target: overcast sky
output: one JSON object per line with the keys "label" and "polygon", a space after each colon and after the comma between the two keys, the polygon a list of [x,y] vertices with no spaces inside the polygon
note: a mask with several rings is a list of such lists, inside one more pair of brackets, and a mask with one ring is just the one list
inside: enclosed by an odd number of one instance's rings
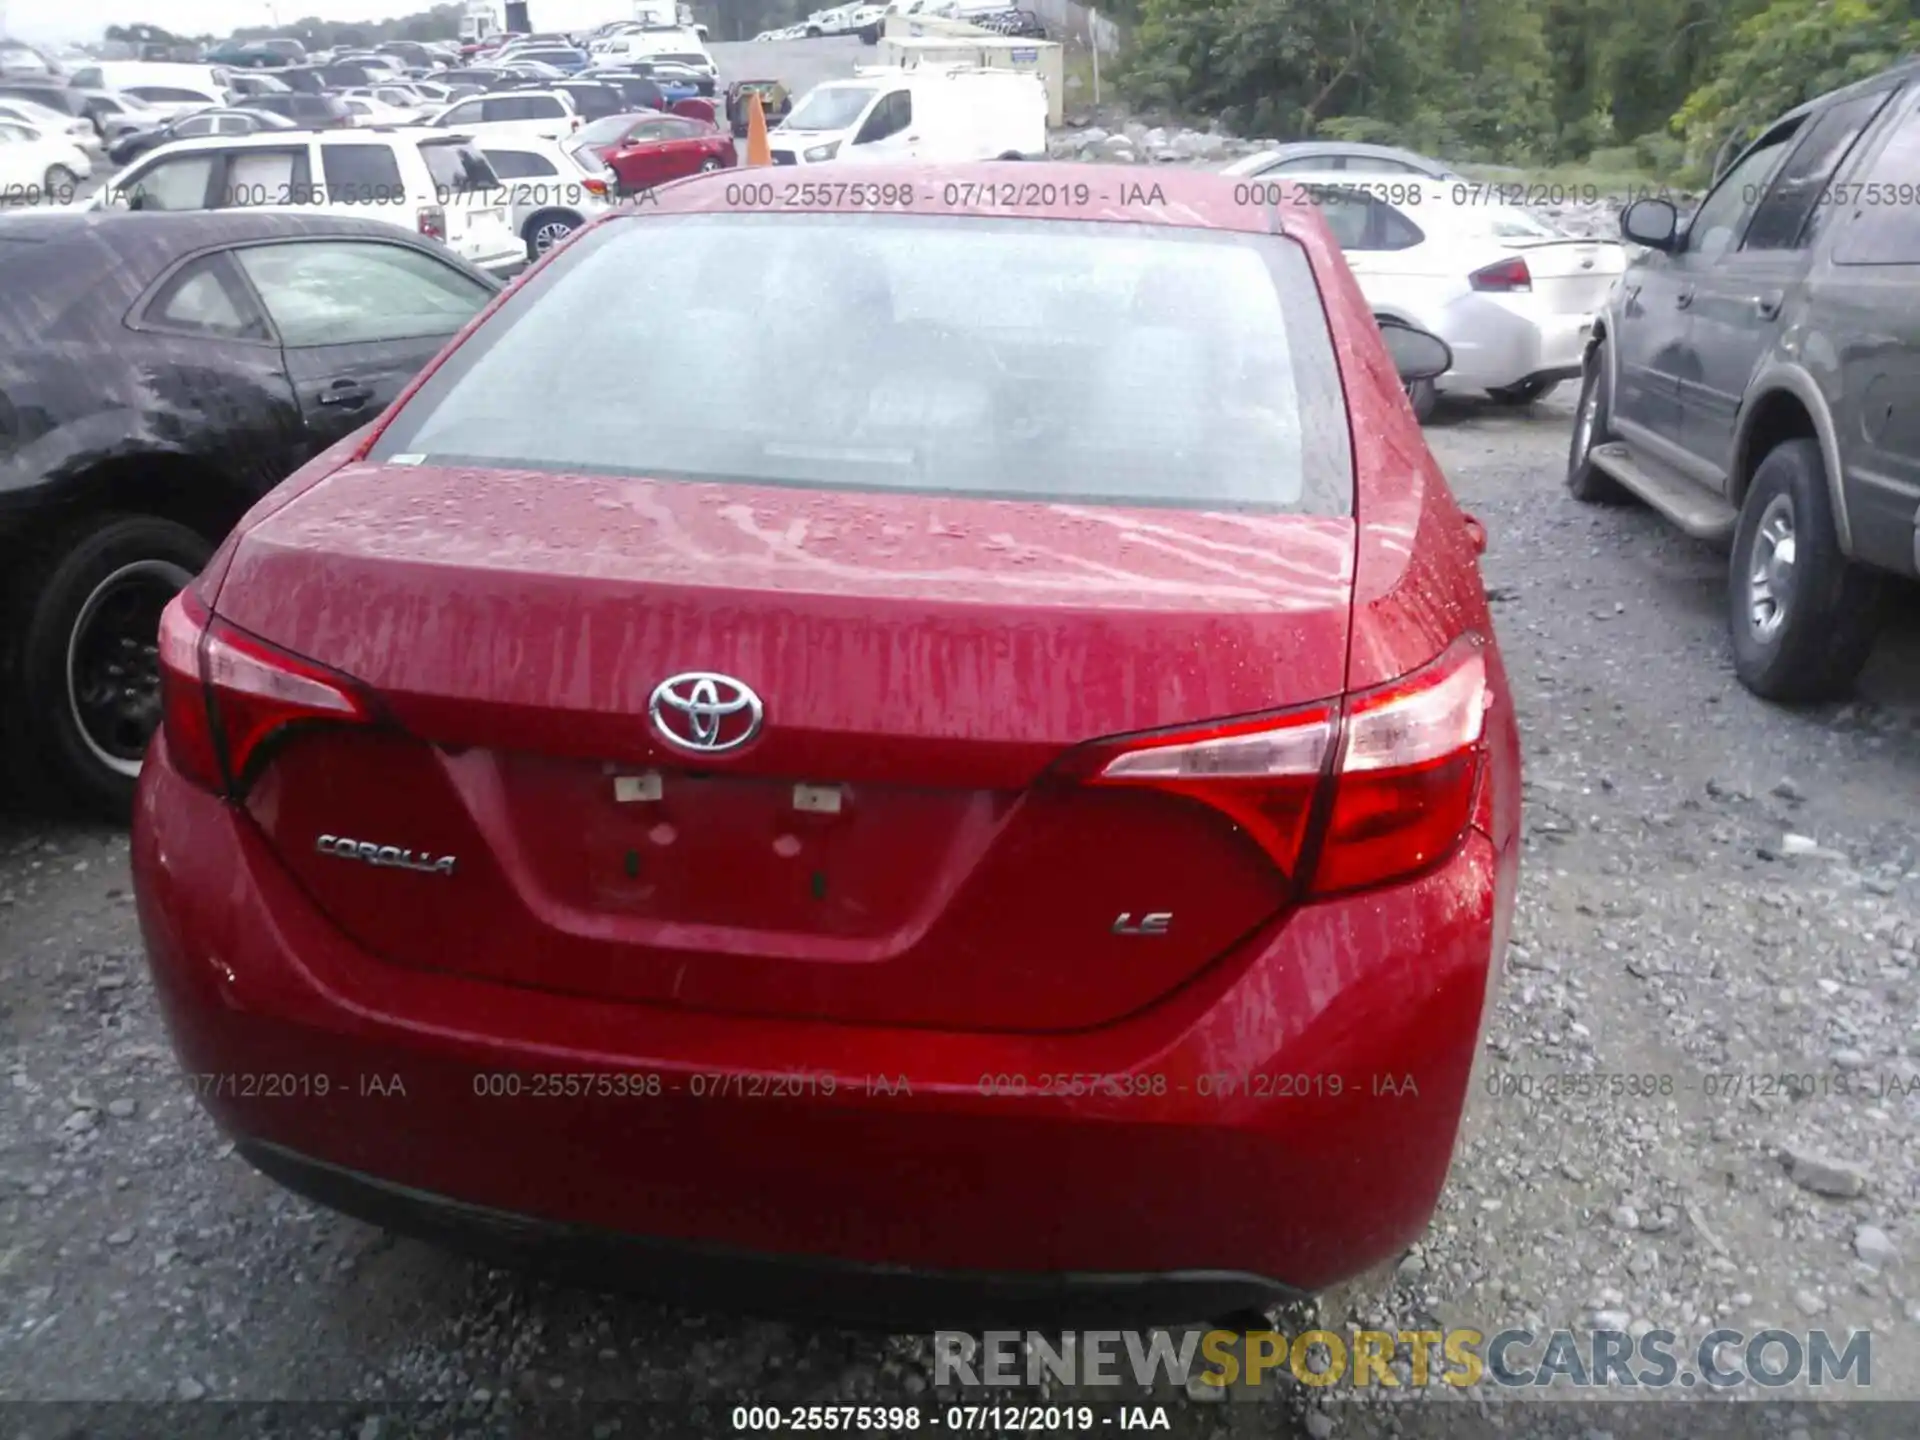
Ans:
{"label": "overcast sky", "polygon": [[0,0],[0,32],[29,41],[90,41],[100,39],[108,24],[151,23],[180,34],[224,34],[241,25],[289,22],[317,12],[331,20],[352,21],[388,18],[425,9],[427,0],[384,0],[327,0],[323,5],[311,0],[283,0],[271,5],[264,0]]}

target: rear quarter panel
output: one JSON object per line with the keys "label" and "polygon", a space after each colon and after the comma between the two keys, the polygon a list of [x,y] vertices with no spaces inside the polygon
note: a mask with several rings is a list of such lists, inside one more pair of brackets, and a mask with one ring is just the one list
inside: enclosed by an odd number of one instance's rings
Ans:
{"label": "rear quarter panel", "polygon": [[1489,672],[1495,699],[1487,720],[1492,759],[1490,834],[1509,872],[1519,847],[1521,756],[1517,720],[1475,549],[1466,531],[1465,516],[1424,439],[1368,304],[1344,258],[1312,207],[1299,207],[1298,237],[1305,243],[1322,291],[1347,400],[1354,451],[1356,538],[1354,606],[1346,687],[1353,691],[1383,684],[1430,662],[1460,635],[1475,631],[1492,641]]}

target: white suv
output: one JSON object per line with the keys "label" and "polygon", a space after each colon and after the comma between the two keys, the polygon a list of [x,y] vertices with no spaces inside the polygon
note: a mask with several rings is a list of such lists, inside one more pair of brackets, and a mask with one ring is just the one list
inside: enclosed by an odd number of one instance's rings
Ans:
{"label": "white suv", "polygon": [[160,211],[259,209],[382,219],[442,242],[463,259],[500,277],[526,265],[526,245],[513,227],[508,207],[499,198],[500,182],[472,137],[439,129],[412,128],[287,131],[190,139],[161,146],[120,173],[94,196],[88,208],[126,208]]}
{"label": "white suv", "polygon": [[455,102],[426,122],[431,126],[455,129],[474,136],[561,139],[580,128],[582,122],[572,97],[563,91],[515,90],[484,93]]}

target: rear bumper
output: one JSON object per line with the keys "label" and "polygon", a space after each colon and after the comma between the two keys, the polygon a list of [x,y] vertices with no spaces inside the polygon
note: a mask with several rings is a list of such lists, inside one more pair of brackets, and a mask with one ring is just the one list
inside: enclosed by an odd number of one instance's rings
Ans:
{"label": "rear bumper", "polygon": [[903,1331],[941,1328],[957,1315],[986,1318],[979,1323],[1010,1326],[1095,1324],[1132,1313],[1147,1321],[1174,1315],[1216,1319],[1302,1297],[1260,1276],[1219,1271],[1150,1274],[941,1271],[843,1261],[816,1255],[769,1254],[595,1229],[475,1206],[321,1162],[263,1141],[242,1139],[236,1147],[249,1162],[287,1188],[330,1208],[398,1233],[444,1245],[496,1264],[539,1268],[544,1275],[589,1286],[631,1288],[690,1305],[711,1305],[719,1296],[767,1317],[818,1320],[827,1296],[836,1320]]}
{"label": "rear bumper", "polygon": [[746,1017],[576,998],[388,964],[357,949],[307,899],[247,817],[181,781],[159,740],[142,768],[132,855],[139,914],[157,990],[177,1054],[204,1106],[267,1172],[338,1207],[424,1233],[461,1233],[563,1261],[593,1281],[616,1279],[611,1255],[653,1288],[724,1306],[732,1278],[761,1306],[768,1272],[801,1275],[808,1314],[901,1324],[1066,1323],[1095,1316],[1189,1321],[1338,1282],[1393,1257],[1424,1230],[1447,1173],[1512,898],[1514,851],[1501,858],[1478,833],[1438,870],[1396,889],[1299,909],[1147,1011],[1095,1031],[1053,1035],[964,1034]]}
{"label": "rear bumper", "polygon": [[1434,329],[1454,350],[1455,365],[1438,383],[1441,391],[1475,391],[1516,386],[1532,378],[1574,379],[1580,375],[1582,356],[1592,332],[1594,316],[1570,314],[1526,314],[1491,296],[1469,294],[1455,300],[1441,312]]}

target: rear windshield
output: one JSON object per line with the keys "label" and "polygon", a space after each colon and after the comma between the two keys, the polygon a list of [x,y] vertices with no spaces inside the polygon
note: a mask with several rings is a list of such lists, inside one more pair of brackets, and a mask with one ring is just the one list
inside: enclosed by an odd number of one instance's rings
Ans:
{"label": "rear windshield", "polygon": [[571,137],[576,144],[598,144],[618,141],[634,123],[636,117],[629,115],[618,115],[597,120],[584,126]]}
{"label": "rear windshield", "polygon": [[730,214],[625,218],[582,234],[439,368],[383,434],[373,458],[424,454],[433,463],[1030,499],[1348,514],[1351,504],[1350,440],[1330,336],[1304,251],[1285,238],[1111,223],[887,215]]}
{"label": "rear windshield", "polygon": [[1566,232],[1520,209],[1502,206],[1483,207],[1483,225],[1496,238],[1569,238]]}
{"label": "rear windshield", "polygon": [[422,141],[419,147],[431,176],[437,194],[469,194],[475,191],[497,188],[499,181],[482,152],[474,145],[439,141]]}

